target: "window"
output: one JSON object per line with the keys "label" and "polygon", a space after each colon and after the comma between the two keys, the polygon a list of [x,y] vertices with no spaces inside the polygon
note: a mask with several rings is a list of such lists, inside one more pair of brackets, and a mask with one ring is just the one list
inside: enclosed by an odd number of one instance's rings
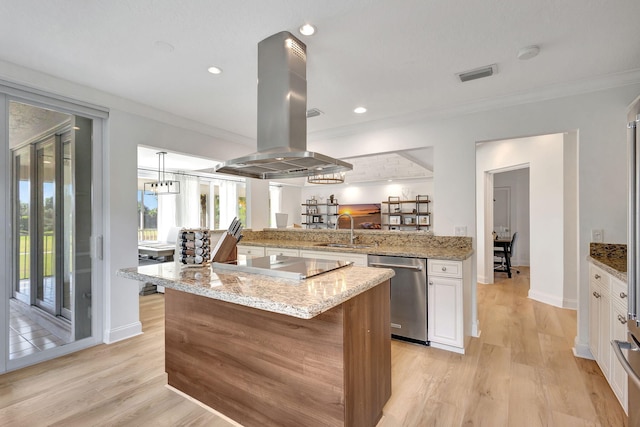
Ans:
{"label": "window", "polygon": [[157,240],[158,202],[158,196],[150,192],[144,192],[144,182],[147,182],[151,180],[138,179],[137,203],[138,207],[138,240]]}
{"label": "window", "polygon": [[156,195],[144,191],[144,183],[156,180],[155,171],[139,168],[138,173],[138,240],[153,240],[164,241],[169,238],[168,234],[176,227],[200,227],[212,229],[226,229],[236,216],[246,227],[246,185],[244,179],[225,179],[196,173],[166,172],[164,178],[179,181],[181,190],[179,194]]}

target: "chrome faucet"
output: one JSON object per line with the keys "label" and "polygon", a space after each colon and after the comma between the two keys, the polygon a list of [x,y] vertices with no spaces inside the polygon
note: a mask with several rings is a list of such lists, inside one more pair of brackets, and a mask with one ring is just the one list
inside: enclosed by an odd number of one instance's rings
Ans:
{"label": "chrome faucet", "polygon": [[339,214],[336,220],[335,227],[336,231],[338,229],[339,221],[342,216],[346,216],[349,217],[350,221],[350,244],[354,246],[355,241],[354,234],[354,222],[353,218],[350,214],[346,213]]}

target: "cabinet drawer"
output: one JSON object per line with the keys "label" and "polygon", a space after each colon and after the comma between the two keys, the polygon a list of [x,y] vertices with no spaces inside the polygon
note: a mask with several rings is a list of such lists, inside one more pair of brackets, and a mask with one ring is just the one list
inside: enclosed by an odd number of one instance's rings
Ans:
{"label": "cabinet drawer", "polygon": [[443,277],[462,278],[462,262],[460,261],[436,260],[432,259],[428,259],[428,275],[438,276]]}
{"label": "cabinet drawer", "polygon": [[625,308],[628,307],[628,295],[627,297],[628,289],[627,284],[626,284],[619,280],[615,278],[611,278],[611,300],[615,303],[622,304]]}
{"label": "cabinet drawer", "polygon": [[327,252],[323,251],[301,250],[300,253],[300,257],[307,258],[312,258],[334,260],[348,261],[352,261],[354,266],[367,267],[367,254],[360,254],[340,252]]}
{"label": "cabinet drawer", "polygon": [[603,290],[609,290],[609,278],[610,276],[601,269],[590,263],[589,277],[591,282],[598,284],[602,286]]}
{"label": "cabinet drawer", "polygon": [[266,247],[268,248],[265,248],[265,256],[276,255],[281,255],[285,256],[298,257],[299,255],[299,250],[295,249],[285,248]]}
{"label": "cabinet drawer", "polygon": [[250,246],[244,246],[238,245],[237,248],[237,252],[238,256],[242,256],[241,255],[252,258],[257,257],[261,257],[265,256],[264,248],[262,247]]}

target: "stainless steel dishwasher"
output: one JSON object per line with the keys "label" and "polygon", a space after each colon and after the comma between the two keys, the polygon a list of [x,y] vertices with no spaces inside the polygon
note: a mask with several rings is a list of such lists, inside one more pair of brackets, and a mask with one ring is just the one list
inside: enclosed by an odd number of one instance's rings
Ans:
{"label": "stainless steel dishwasher", "polygon": [[393,337],[424,344],[428,344],[427,323],[427,259],[388,256],[368,255],[368,263],[369,267],[390,268],[395,271],[395,276],[390,280],[391,296],[390,310],[391,314],[391,329]]}

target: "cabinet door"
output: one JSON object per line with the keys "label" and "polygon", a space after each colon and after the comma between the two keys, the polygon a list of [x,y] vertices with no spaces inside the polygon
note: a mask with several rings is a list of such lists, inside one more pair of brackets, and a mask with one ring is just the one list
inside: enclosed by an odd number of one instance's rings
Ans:
{"label": "cabinet door", "polygon": [[612,356],[610,343],[612,334],[611,333],[611,321],[612,317],[611,310],[610,297],[609,293],[603,292],[600,303],[600,309],[599,342],[600,348],[599,352],[600,358],[598,361],[604,376],[610,381],[611,356]]}
{"label": "cabinet door", "polygon": [[591,282],[590,285],[589,314],[589,344],[591,352],[597,362],[600,358],[599,352],[600,346],[600,304],[602,296],[602,292],[600,286]]}
{"label": "cabinet door", "polygon": [[[611,356],[611,364],[610,383],[613,390],[624,409],[627,413],[627,375],[622,366],[613,352],[613,348],[609,345],[609,349]],[[627,312],[626,308],[619,304],[612,304],[613,309],[612,316],[611,339],[619,340],[623,342],[627,340]]]}
{"label": "cabinet door", "polygon": [[462,280],[433,276],[428,278],[428,332],[429,340],[436,343],[459,347],[463,347],[464,343],[463,330]]}

